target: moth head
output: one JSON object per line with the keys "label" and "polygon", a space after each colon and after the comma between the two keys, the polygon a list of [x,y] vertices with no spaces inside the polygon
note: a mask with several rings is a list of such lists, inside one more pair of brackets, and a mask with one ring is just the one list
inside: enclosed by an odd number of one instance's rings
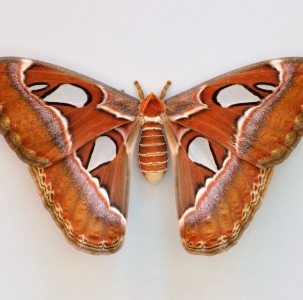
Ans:
{"label": "moth head", "polygon": [[151,117],[155,117],[160,115],[165,112],[166,107],[160,98],[153,93],[150,93],[146,98],[142,100],[140,107],[140,112],[145,116]]}
{"label": "moth head", "polygon": [[141,114],[148,117],[155,117],[159,116],[163,113],[164,113],[167,107],[163,102],[162,100],[163,100],[166,94],[167,88],[171,85],[171,81],[168,81],[162,90],[160,97],[156,96],[154,93],[150,93],[147,97],[144,97],[144,93],[138,81],[135,81],[134,83],[138,91],[139,96],[142,101],[141,100],[140,110]]}

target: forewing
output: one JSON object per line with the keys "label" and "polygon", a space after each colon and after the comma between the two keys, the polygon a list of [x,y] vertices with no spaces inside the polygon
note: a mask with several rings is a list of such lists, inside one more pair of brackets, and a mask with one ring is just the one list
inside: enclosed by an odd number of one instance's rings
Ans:
{"label": "forewing", "polygon": [[166,101],[168,107],[167,114],[170,119],[198,132],[209,139],[217,142],[234,154],[258,167],[271,167],[285,159],[297,144],[301,137],[303,128],[302,122],[303,88],[303,58],[285,58],[260,63],[236,70],[197,86]]}
{"label": "forewing", "polygon": [[0,58],[0,131],[5,137],[11,147],[23,161],[29,164],[41,167],[45,167],[71,154],[80,147],[105,132],[129,122],[135,121],[138,117],[138,100],[103,84],[79,74],[50,64],[21,58]]}

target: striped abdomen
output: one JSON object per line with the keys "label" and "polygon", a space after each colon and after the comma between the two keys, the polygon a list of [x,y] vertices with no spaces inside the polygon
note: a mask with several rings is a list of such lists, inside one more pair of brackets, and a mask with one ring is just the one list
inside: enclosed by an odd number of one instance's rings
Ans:
{"label": "striped abdomen", "polygon": [[168,161],[167,145],[163,134],[162,125],[157,122],[147,122],[143,124],[142,129],[141,138],[139,146],[139,166],[142,173],[150,183],[155,184],[163,177],[167,169],[167,159]]}

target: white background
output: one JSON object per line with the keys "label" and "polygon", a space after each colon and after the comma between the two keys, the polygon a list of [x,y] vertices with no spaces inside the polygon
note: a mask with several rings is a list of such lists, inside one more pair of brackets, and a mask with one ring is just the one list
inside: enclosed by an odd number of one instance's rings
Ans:
{"label": "white background", "polygon": [[[210,257],[189,255],[182,249],[179,238],[174,197],[174,189],[171,165],[165,178],[156,186],[151,185],[139,174],[135,157],[133,166],[128,225],[125,245],[118,253],[110,256],[93,256],[77,251],[69,245],[42,204],[25,164],[20,161],[0,137],[0,299],[231,299],[303,299],[303,181],[302,161],[303,143],[299,145],[289,159],[277,168],[262,206],[236,246],[222,254]],[[57,1],[23,1],[1,0],[0,5],[0,56],[19,56],[38,59],[66,67],[94,78],[136,96],[133,80],[139,79],[146,93],[152,91],[159,93],[167,79],[174,81],[167,94],[171,96],[215,76],[245,65],[267,59],[288,56],[303,56],[303,0],[208,1],[194,0],[181,1],[171,0],[77,1],[73,0]]]}

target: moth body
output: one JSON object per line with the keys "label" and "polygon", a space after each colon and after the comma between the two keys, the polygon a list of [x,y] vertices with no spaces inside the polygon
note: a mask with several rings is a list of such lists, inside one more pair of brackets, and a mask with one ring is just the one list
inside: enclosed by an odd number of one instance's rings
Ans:
{"label": "moth body", "polygon": [[164,137],[161,116],[165,111],[165,107],[162,101],[155,95],[152,92],[148,97],[143,100],[140,107],[142,124],[141,137],[139,145],[139,166],[143,175],[151,183],[156,185],[166,172],[167,168],[168,153],[166,141]]}

